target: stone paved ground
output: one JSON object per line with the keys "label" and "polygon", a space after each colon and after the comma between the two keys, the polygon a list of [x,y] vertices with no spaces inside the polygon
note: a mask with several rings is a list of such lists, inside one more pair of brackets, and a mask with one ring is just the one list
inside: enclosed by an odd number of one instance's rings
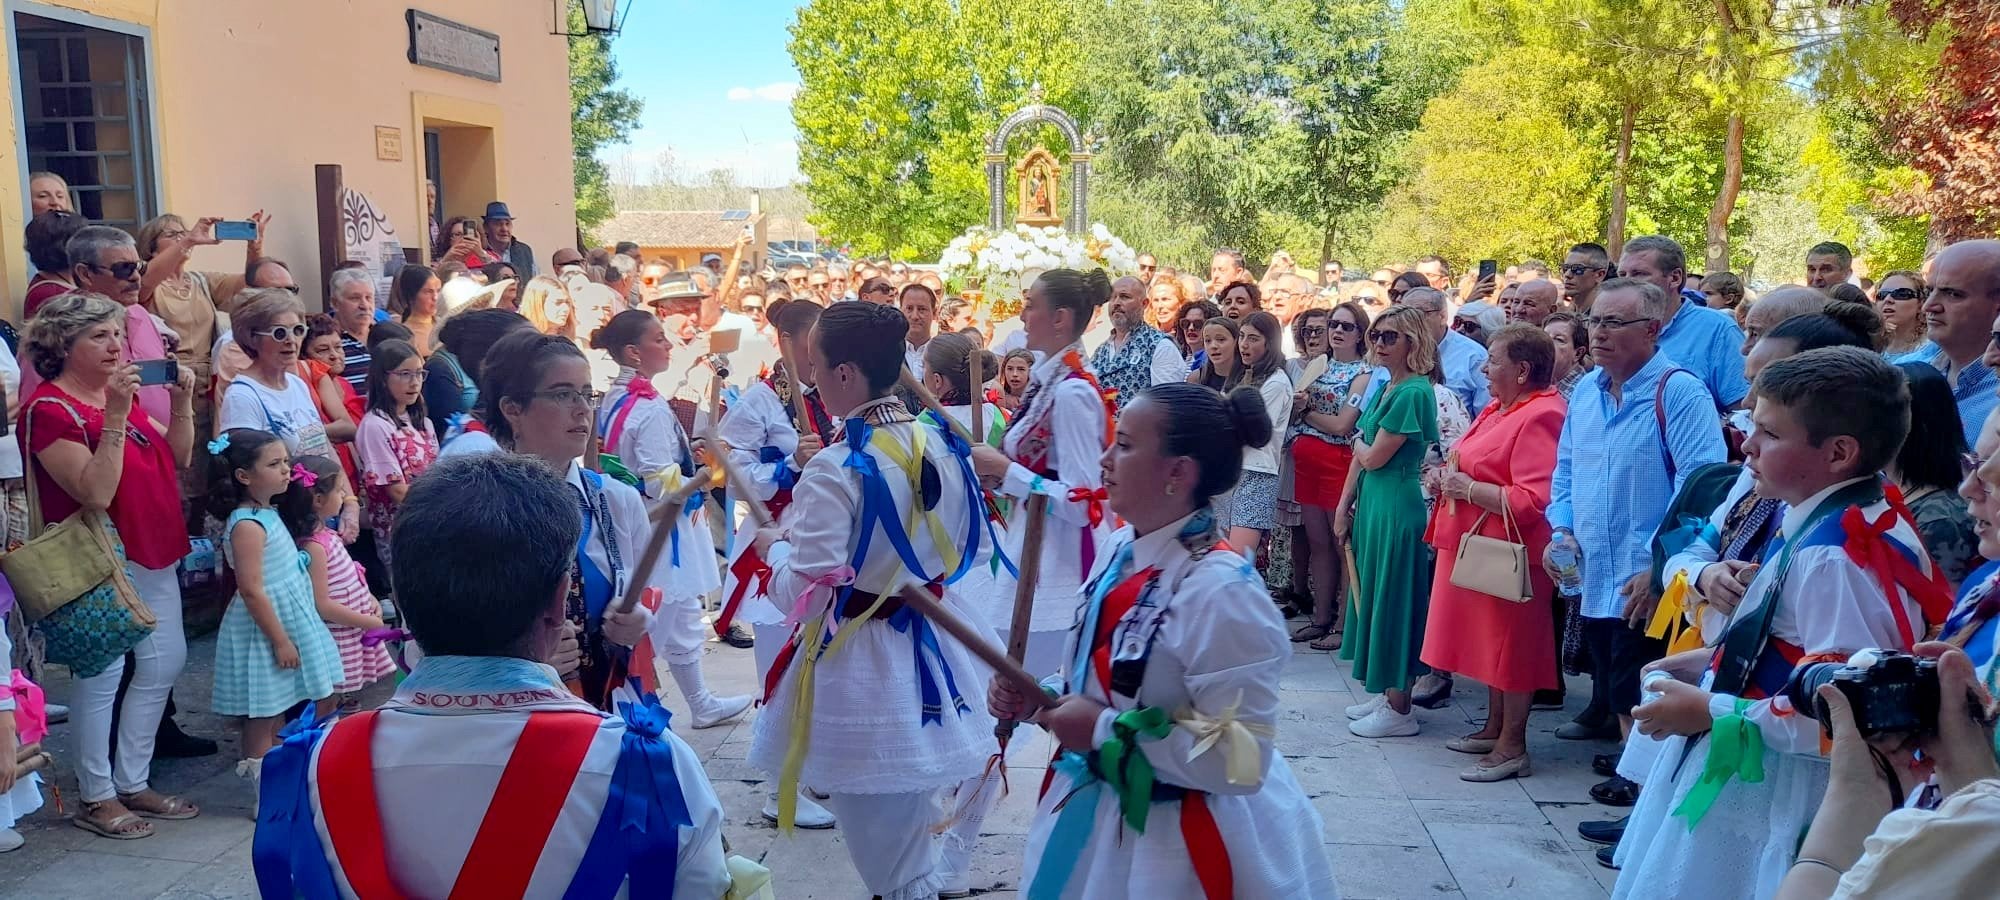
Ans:
{"label": "stone paved ground", "polygon": [[[1343,892],[1348,898],[1531,898],[1539,900],[1604,897],[1614,874],[1598,866],[1573,830],[1578,821],[1622,813],[1589,802],[1589,756],[1610,746],[1555,741],[1550,733],[1565,713],[1536,712],[1531,731],[1534,777],[1492,784],[1466,784],[1455,775],[1474,758],[1446,750],[1442,743],[1484,716],[1484,689],[1462,685],[1451,707],[1418,713],[1426,730],[1416,737],[1371,741],[1349,735],[1341,709],[1364,698],[1328,654],[1302,650],[1287,668],[1278,743],[1326,821],[1325,843]],[[206,810],[198,820],[158,823],[155,837],[124,842],[101,839],[70,826],[50,805],[19,825],[28,842],[22,850],[0,856],[0,898],[235,898],[256,896],[250,865],[249,789],[230,772],[234,755],[234,730],[206,712],[214,640],[206,637],[191,646],[191,668],[176,691],[184,725],[197,734],[226,734],[223,754],[203,760],[160,761],[155,768],[155,786],[188,795]],[[745,762],[751,729],[748,718],[733,727],[681,732],[700,753],[728,813],[726,834],[736,852],[760,859],[776,873],[779,898],[853,898],[866,896],[846,858],[839,830],[781,838],[759,815],[768,782]],[[1038,730],[1026,727],[1010,752],[1012,793],[988,819],[977,871],[989,898],[1014,898],[1033,793],[1050,746]],[[753,678],[751,653],[712,642],[707,659],[708,679],[717,690],[748,692]],[[58,755],[57,778],[71,812],[76,796],[66,726],[58,726],[48,741]],[[1572,714],[1588,683],[1572,681]],[[58,681],[49,693],[63,698],[68,686]],[[685,707],[676,695],[666,700],[679,714]]]}

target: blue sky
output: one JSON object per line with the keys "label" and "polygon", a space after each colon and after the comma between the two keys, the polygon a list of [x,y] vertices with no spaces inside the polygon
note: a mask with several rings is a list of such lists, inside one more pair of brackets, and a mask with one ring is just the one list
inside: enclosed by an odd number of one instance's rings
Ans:
{"label": "blue sky", "polygon": [[785,49],[797,4],[784,0],[639,0],[631,3],[622,32],[611,47],[620,71],[620,85],[645,100],[641,123],[624,147],[607,148],[600,153],[617,178],[622,164],[640,181],[650,181],[661,153],[671,151],[684,177],[720,167],[736,170],[739,183],[754,186],[777,186],[797,177],[796,134],[788,104],[800,78]]}

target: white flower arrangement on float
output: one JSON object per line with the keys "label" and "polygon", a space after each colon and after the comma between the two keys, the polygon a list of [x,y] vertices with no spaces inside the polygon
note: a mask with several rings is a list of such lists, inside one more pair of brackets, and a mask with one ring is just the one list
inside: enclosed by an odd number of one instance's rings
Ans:
{"label": "white flower arrangement on float", "polygon": [[1093,225],[1087,234],[1073,235],[1059,227],[1032,227],[1020,224],[998,231],[977,225],[952,241],[940,255],[940,264],[950,284],[979,304],[990,300],[992,314],[1001,318],[1018,313],[1020,299],[1028,285],[1043,272],[1058,268],[1085,270],[1101,267],[1112,279],[1138,273],[1137,254],[1100,222]]}

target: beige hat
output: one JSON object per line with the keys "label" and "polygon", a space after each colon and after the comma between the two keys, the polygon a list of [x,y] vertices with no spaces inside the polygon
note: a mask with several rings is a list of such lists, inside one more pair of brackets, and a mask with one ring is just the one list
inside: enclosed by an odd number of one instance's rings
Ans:
{"label": "beige hat", "polygon": [[477,309],[495,308],[508,288],[515,283],[515,279],[505,279],[483,286],[467,277],[455,277],[441,289],[437,318],[439,325],[452,316],[464,312]]}

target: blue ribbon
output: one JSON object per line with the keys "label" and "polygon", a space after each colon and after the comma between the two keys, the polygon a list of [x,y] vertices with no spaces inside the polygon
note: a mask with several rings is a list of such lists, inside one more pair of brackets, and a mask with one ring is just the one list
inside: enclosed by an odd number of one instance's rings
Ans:
{"label": "blue ribbon", "polygon": [[1059,900],[1094,828],[1095,812],[1104,784],[1092,774],[1085,757],[1072,751],[1065,751],[1051,764],[1055,771],[1069,779],[1072,792],[1061,802],[1055,825],[1044,845],[1043,855],[1035,877],[1028,890],[1027,900]]}
{"label": "blue ribbon", "polygon": [[677,875],[680,828],[693,828],[693,820],[675,770],[672,744],[663,737],[668,731],[671,715],[652,693],[640,693],[638,678],[628,682],[639,701],[618,703],[626,728],[605,805],[583,857],[564,895],[567,900],[611,898],[627,883],[650,894],[671,894]]}
{"label": "blue ribbon", "polygon": [[794,488],[799,473],[793,470],[789,464],[790,455],[784,453],[779,447],[767,445],[759,449],[758,459],[760,464],[769,464],[774,466],[773,481],[779,490],[788,490]]}
{"label": "blue ribbon", "polygon": [[888,623],[900,633],[912,634],[914,658],[920,677],[920,690],[923,704],[921,724],[942,724],[942,708],[941,696],[931,666],[926,660],[926,654],[935,662],[937,670],[942,673],[945,690],[949,692],[954,710],[962,716],[971,709],[955,683],[955,679],[943,656],[935,630],[928,620],[909,607],[904,607],[888,618]]}
{"label": "blue ribbon", "polygon": [[257,825],[252,846],[253,867],[261,896],[267,900],[290,900],[295,894],[310,900],[337,900],[334,876],[325,856],[316,827],[310,795],[309,765],[315,745],[327,734],[329,723],[316,720],[314,708],[309,704],[304,714],[282,730],[279,743],[263,759]]}

